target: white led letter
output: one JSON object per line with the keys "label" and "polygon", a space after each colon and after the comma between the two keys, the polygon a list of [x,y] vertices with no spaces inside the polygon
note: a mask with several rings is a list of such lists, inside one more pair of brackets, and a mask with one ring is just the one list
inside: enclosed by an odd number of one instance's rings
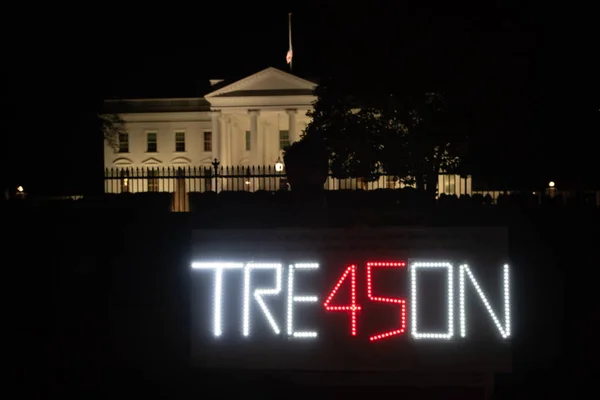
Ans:
{"label": "white led letter", "polygon": [[464,264],[459,267],[459,302],[460,324],[460,332],[462,337],[466,337],[466,323],[465,300],[465,275],[468,277],[486,308],[494,323],[503,338],[507,338],[511,335],[510,318],[510,293],[509,270],[509,266],[505,264],[503,270],[504,314],[504,328],[501,324],[496,314],[491,307],[489,302],[467,264]]}
{"label": "white led letter", "polygon": [[253,295],[254,298],[262,310],[270,325],[275,333],[279,334],[280,330],[270,311],[263,300],[263,296],[271,295],[272,296],[280,294],[282,283],[282,268],[281,264],[261,264],[247,263],[244,268],[243,310],[243,336],[249,336],[250,332],[250,300],[251,272],[254,270],[266,270],[270,269],[275,271],[275,287],[270,289],[264,288],[258,288],[254,290]]}
{"label": "white led letter", "polygon": [[[410,267],[411,297],[410,307],[412,307],[411,312],[411,329],[412,337],[416,339],[449,339],[453,337],[454,332],[453,297],[453,267],[451,263],[447,262],[413,262]],[[448,318],[448,329],[446,333],[424,333],[418,331],[418,312],[417,289],[417,269],[439,269],[441,268],[447,269],[448,295],[448,308],[447,312]]]}
{"label": "white led letter", "polygon": [[317,338],[317,331],[293,331],[293,306],[295,302],[313,303],[318,301],[317,296],[310,296],[306,295],[298,296],[294,296],[294,278],[296,269],[306,270],[307,269],[318,269],[320,264],[314,263],[303,263],[299,264],[292,264],[289,266],[288,277],[287,322],[287,332],[288,336],[296,338]]}
{"label": "white led letter", "polygon": [[239,269],[243,269],[243,263],[223,262],[194,262],[192,265],[192,269],[211,269],[215,271],[214,289],[213,312],[213,334],[218,337],[222,335],[222,308],[223,276],[224,270]]}

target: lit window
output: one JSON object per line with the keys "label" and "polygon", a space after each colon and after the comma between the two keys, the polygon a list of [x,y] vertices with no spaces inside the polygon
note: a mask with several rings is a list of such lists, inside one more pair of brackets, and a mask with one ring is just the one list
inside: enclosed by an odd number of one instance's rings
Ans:
{"label": "lit window", "polygon": [[387,176],[386,179],[386,187],[389,189],[395,189],[396,187],[396,177],[394,176]]}
{"label": "lit window", "polygon": [[147,133],[147,152],[157,152],[157,133],[155,132],[151,132]]}
{"label": "lit window", "polygon": [[290,144],[289,135],[289,131],[287,130],[280,130],[279,133],[279,140],[280,150],[285,150]]}
{"label": "lit window", "polygon": [[204,132],[204,152],[212,152],[212,132]]}
{"label": "lit window", "polygon": [[129,151],[129,137],[128,133],[119,133],[118,138],[118,152],[121,153],[128,153]]}
{"label": "lit window", "polygon": [[444,185],[444,193],[448,195],[455,195],[456,193],[456,176],[454,175],[443,175]]}
{"label": "lit window", "polygon": [[185,146],[185,132],[176,132],[175,135],[175,151],[178,152],[184,152],[186,151]]}

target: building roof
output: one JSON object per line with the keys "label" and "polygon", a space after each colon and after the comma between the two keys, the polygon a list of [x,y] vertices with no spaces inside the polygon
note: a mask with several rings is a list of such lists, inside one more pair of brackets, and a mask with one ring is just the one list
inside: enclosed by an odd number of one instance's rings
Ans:
{"label": "building roof", "polygon": [[174,99],[165,98],[161,99],[129,99],[115,100],[113,99],[104,101],[104,113],[149,113],[172,112],[185,112],[210,111],[210,103],[203,98],[178,98]]}
{"label": "building roof", "polygon": [[273,96],[292,95],[312,95],[314,90],[317,85],[315,83],[278,69],[273,67],[269,67],[247,77],[233,81],[227,82],[224,81],[213,87],[213,91],[204,96],[208,99],[219,97]]}
{"label": "building roof", "polygon": [[315,83],[275,68],[269,67],[249,76],[239,79],[226,80],[218,79],[211,79],[210,92],[203,97],[175,98],[118,99],[104,100],[104,113],[146,113],[179,112],[211,111],[211,103],[219,103],[218,99],[230,98],[298,96],[312,96],[317,83]]}

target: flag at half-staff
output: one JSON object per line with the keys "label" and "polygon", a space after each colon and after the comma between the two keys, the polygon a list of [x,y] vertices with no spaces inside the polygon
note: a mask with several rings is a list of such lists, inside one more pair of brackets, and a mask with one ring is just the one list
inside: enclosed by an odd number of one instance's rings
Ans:
{"label": "flag at half-staff", "polygon": [[288,16],[289,45],[289,49],[286,55],[286,61],[288,65],[289,63],[290,69],[291,71],[292,67],[292,63],[293,53],[292,43],[291,22],[291,13],[289,13]]}

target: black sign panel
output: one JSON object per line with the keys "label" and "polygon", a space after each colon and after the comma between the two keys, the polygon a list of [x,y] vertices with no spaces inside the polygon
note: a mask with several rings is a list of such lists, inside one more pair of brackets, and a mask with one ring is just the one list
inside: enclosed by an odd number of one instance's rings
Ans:
{"label": "black sign panel", "polygon": [[198,230],[193,233],[193,254],[190,269],[193,282],[192,305],[192,360],[194,365],[209,368],[255,368],[301,370],[452,372],[510,372],[511,311],[516,307],[511,302],[511,274],[507,250],[507,230],[502,228],[384,228],[380,229],[266,230]]}

